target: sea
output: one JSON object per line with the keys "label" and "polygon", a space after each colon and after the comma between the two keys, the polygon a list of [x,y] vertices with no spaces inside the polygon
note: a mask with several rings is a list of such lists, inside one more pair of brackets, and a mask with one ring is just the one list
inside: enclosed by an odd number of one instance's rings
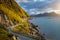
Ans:
{"label": "sea", "polygon": [[41,35],[46,34],[44,35],[47,39],[52,40],[60,40],[60,17],[32,17],[31,21],[30,19],[29,21],[34,24],[37,25],[38,25],[39,31],[43,34]]}

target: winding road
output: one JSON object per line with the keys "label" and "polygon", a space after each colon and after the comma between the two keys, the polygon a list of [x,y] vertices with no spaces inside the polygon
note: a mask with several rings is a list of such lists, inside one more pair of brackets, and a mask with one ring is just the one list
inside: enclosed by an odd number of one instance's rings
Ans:
{"label": "winding road", "polygon": [[16,25],[10,26],[7,28],[9,32],[10,33],[17,36],[18,37],[22,40],[34,40],[34,39],[27,37],[24,36],[20,34],[18,34],[12,31],[11,28],[15,27],[19,25],[24,25],[22,24],[18,24]]}

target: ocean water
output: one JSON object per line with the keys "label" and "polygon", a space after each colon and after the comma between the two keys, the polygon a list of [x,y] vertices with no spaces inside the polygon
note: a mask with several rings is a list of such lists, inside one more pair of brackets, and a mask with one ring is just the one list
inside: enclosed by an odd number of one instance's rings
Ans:
{"label": "ocean water", "polygon": [[39,29],[43,35],[44,34],[46,35],[44,36],[51,40],[60,40],[60,17],[35,17],[31,20],[30,21],[31,23],[35,23],[33,24],[40,26],[37,28],[41,28]]}

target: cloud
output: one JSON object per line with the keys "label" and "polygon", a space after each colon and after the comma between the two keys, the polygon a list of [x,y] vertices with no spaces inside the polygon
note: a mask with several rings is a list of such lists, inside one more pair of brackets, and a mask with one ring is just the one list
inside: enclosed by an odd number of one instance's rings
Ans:
{"label": "cloud", "polygon": [[42,2],[47,0],[32,0],[35,2],[39,1]]}
{"label": "cloud", "polygon": [[29,2],[39,2],[37,1],[42,2],[47,1],[45,2],[50,1],[52,0],[14,0],[19,3],[20,2],[28,3]]}
{"label": "cloud", "polygon": [[41,1],[47,1],[45,0],[38,0]]}
{"label": "cloud", "polygon": [[29,2],[34,0],[14,0],[17,2]]}
{"label": "cloud", "polygon": [[56,12],[60,12],[56,10],[60,10],[60,0],[16,0],[20,5],[21,6],[24,8],[25,8],[26,11],[31,14],[37,14],[47,12],[55,11]]}
{"label": "cloud", "polygon": [[45,9],[42,11],[41,11],[37,9],[30,9],[29,13],[31,14],[29,15],[33,15],[34,13],[34,15],[42,13],[49,12],[47,13],[54,12],[60,14],[60,10],[54,10],[51,8],[47,8],[45,11]]}
{"label": "cloud", "polygon": [[37,0],[34,0],[35,3]]}
{"label": "cloud", "polygon": [[14,0],[18,3],[20,2],[27,3],[32,1],[29,0]]}

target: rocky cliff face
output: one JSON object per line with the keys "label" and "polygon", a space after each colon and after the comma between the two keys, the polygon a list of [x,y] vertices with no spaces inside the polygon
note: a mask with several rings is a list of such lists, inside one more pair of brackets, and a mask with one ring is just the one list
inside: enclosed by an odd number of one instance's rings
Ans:
{"label": "rocky cliff face", "polygon": [[[25,20],[23,19],[29,17],[27,13],[14,1],[16,0],[0,0],[0,40],[13,40],[14,39],[12,34],[9,33],[7,29],[7,27],[17,24],[22,24],[20,23],[24,24],[22,26],[24,27],[19,29],[24,29],[23,28],[27,31],[25,32],[29,32],[29,29],[27,20]],[[21,31],[23,32],[24,30]],[[19,27],[21,27],[20,25]]]}
{"label": "rocky cliff face", "polygon": [[20,38],[16,37],[16,35],[10,33],[8,29],[8,27],[10,27],[12,31],[16,33],[23,34],[23,35],[31,38],[31,37],[37,40],[43,40],[42,36],[38,33],[38,30],[34,27],[32,26],[35,26],[27,22],[29,21],[27,20],[29,17],[29,15],[16,3],[15,0],[0,0],[0,40],[18,40]]}

